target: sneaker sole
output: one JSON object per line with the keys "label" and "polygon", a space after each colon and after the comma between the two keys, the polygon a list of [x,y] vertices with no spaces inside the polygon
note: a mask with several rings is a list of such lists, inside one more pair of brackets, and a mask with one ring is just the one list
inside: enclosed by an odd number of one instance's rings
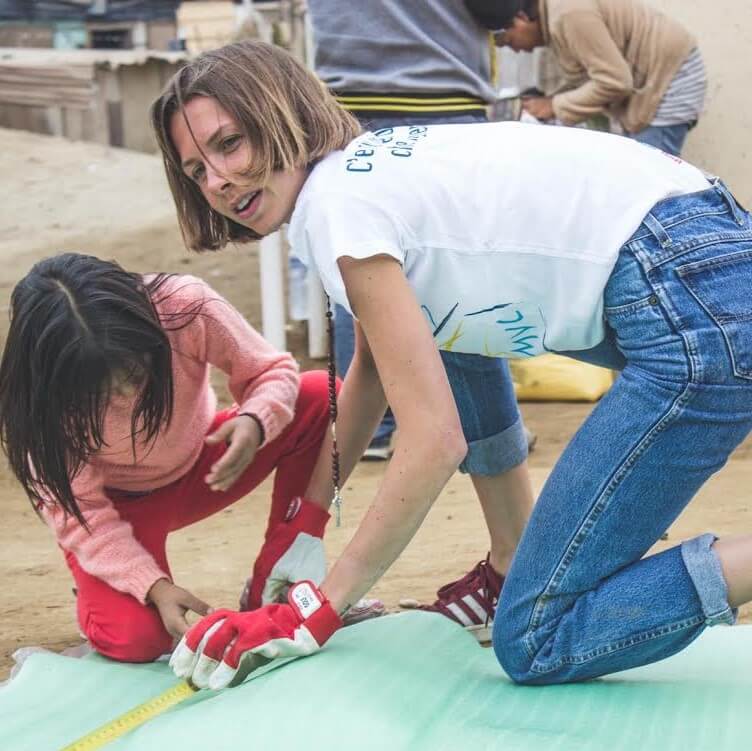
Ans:
{"label": "sneaker sole", "polygon": [[363,621],[383,616],[387,611],[382,601],[375,599],[365,598],[360,600],[348,611],[343,615],[342,620],[344,626],[354,625]]}
{"label": "sneaker sole", "polygon": [[[484,645],[491,645],[492,637],[493,620],[486,624],[479,624],[463,627],[465,631],[472,634],[476,638],[478,642]],[[401,609],[410,610],[420,609],[420,605],[419,601],[411,598],[403,598],[399,600],[398,605]]]}
{"label": "sneaker sole", "polygon": [[492,638],[493,621],[486,625],[481,624],[465,627],[465,630],[473,635],[480,644],[485,645],[490,645]]}
{"label": "sneaker sole", "polygon": [[362,461],[386,461],[390,459],[392,454],[392,450],[387,448],[382,449],[367,449],[364,453],[361,458]]}

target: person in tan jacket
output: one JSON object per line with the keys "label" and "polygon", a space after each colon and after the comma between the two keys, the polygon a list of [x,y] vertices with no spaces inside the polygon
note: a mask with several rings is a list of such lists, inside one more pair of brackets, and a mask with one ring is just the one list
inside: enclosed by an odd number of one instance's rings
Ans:
{"label": "person in tan jacket", "polygon": [[547,46],[553,51],[564,76],[564,85],[552,96],[526,98],[523,103],[524,110],[541,120],[558,119],[566,125],[574,125],[603,112],[620,125],[626,135],[679,156],[688,131],[696,122],[703,107],[706,84],[704,65],[695,38],[677,22],[639,0],[465,0],[466,6],[481,24],[496,32],[497,44],[518,51],[530,51],[536,47]]}

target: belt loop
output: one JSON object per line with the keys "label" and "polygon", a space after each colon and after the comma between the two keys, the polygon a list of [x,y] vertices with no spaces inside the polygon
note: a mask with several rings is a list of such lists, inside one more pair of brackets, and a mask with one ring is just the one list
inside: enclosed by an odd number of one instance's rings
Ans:
{"label": "belt loop", "polygon": [[726,202],[737,224],[740,226],[744,226],[745,213],[725,184],[719,177],[715,177],[712,182],[713,186]]}
{"label": "belt loop", "polygon": [[652,213],[649,213],[644,217],[643,222],[646,226],[656,238],[663,249],[671,247],[672,243],[671,239],[665,229]]}

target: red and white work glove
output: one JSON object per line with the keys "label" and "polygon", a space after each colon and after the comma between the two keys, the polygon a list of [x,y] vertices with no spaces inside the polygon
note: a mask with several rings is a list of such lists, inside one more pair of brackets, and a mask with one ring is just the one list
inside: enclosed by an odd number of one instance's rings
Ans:
{"label": "red and white work glove", "polygon": [[293,582],[308,580],[319,586],[326,574],[326,559],[322,539],[330,514],[322,508],[309,500],[297,497],[291,501],[284,519],[269,530],[264,543],[255,562],[252,574],[240,599],[240,611],[253,610],[268,604],[285,602],[288,588]]}
{"label": "red and white work glove", "polygon": [[239,684],[249,673],[274,659],[307,656],[318,650],[342,624],[340,617],[320,590],[310,580],[296,583],[289,589],[288,604],[269,605],[258,610],[242,613],[229,610],[219,610],[203,618],[184,635],[171,657],[170,666],[178,677],[191,680],[196,687],[216,690]]}

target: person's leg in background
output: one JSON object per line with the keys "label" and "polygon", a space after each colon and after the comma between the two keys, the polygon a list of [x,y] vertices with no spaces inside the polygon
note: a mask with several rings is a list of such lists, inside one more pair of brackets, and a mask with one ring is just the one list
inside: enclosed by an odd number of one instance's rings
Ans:
{"label": "person's leg in background", "polygon": [[490,543],[488,556],[463,577],[439,588],[435,603],[420,609],[441,613],[476,633],[481,640],[486,639],[505,577],[533,506],[533,495],[527,465],[528,442],[517,404],[508,365],[505,360],[441,351],[442,357],[468,445],[468,452],[459,470],[471,476],[489,531]]}
{"label": "person's leg in background", "polygon": [[[354,352],[354,335],[353,318],[343,306],[337,305],[335,309],[334,325],[335,329],[335,363],[338,375],[343,379],[352,360]],[[387,460],[391,454],[391,438],[395,428],[395,422],[391,410],[387,409],[384,417],[378,427],[368,448],[364,454],[363,458],[373,460]]]}
{"label": "person's leg in background", "polygon": [[672,79],[662,97],[652,117],[652,124],[640,131],[627,135],[633,139],[660,149],[669,154],[679,157],[688,133],[696,124],[703,111],[707,87],[707,75],[700,50],[696,47],[690,53]]}
{"label": "person's leg in background", "polygon": [[504,575],[511,564],[511,560],[533,505],[533,497],[527,469],[528,442],[517,404],[507,360],[441,351],[441,355],[457,406],[468,448],[468,452],[460,467],[461,472],[469,474],[477,493],[489,528],[490,542],[489,562],[495,571]]}
{"label": "person's leg in background", "polygon": [[[481,111],[465,113],[445,113],[441,115],[423,115],[417,114],[405,115],[371,116],[365,115],[357,117],[366,131],[405,125],[426,125],[447,123],[460,124],[487,122],[487,117]],[[335,313],[335,363],[339,377],[344,378],[354,354],[354,337],[352,317],[343,307],[337,305]],[[373,441],[364,455],[363,459],[388,459],[391,454],[390,444],[392,435],[396,427],[392,412],[388,409],[374,436]],[[522,425],[522,430],[525,436],[527,450],[532,450],[537,438]],[[506,378],[512,384],[508,369],[495,370],[495,378]]]}
{"label": "person's leg in background", "polygon": [[665,126],[649,126],[644,129],[628,136],[632,139],[655,147],[667,153],[679,157],[687,135],[693,124],[691,123],[680,123],[680,124]]}

